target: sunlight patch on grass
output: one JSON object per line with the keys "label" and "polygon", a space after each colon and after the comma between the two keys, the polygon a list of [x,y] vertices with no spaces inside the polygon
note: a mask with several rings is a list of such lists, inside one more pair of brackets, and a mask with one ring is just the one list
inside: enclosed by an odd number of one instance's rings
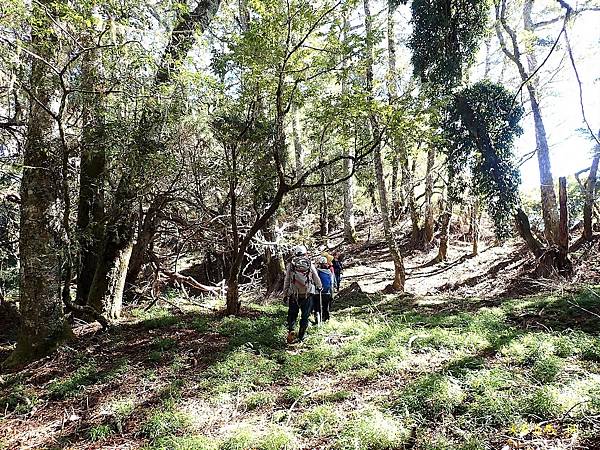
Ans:
{"label": "sunlight patch on grass", "polygon": [[330,404],[321,404],[313,407],[302,414],[296,422],[301,429],[313,436],[328,436],[333,433],[341,419],[334,406]]}
{"label": "sunlight patch on grass", "polygon": [[267,407],[271,406],[275,403],[276,399],[275,395],[269,392],[259,392],[252,392],[245,396],[242,402],[244,406],[247,411],[251,411],[263,407]]}
{"label": "sunlight patch on grass", "polygon": [[278,366],[275,361],[245,349],[239,349],[226,356],[223,360],[216,363],[207,370],[208,379],[204,383],[204,387],[214,392],[220,393],[235,392],[246,392],[268,384],[273,381]]}
{"label": "sunlight patch on grass", "polygon": [[262,431],[248,424],[241,424],[220,443],[219,450],[295,450],[299,448],[299,443],[297,438],[293,431],[287,427],[276,425],[271,425],[266,430]]}
{"label": "sunlight patch on grass", "polygon": [[333,363],[334,351],[329,345],[323,344],[306,349],[296,354],[291,354],[287,353],[283,354],[283,362],[280,369],[279,376],[285,379],[292,380],[296,379],[304,375],[312,374],[330,367]]}
{"label": "sunlight patch on grass", "polygon": [[168,436],[159,438],[150,446],[145,449],[149,450],[219,450],[219,444],[216,440],[200,435],[198,436],[192,435],[190,436]]}
{"label": "sunlight patch on grass", "polygon": [[280,315],[268,315],[259,317],[254,319],[235,317],[227,317],[223,319],[217,327],[217,331],[223,335],[229,337],[229,343],[231,347],[250,346],[259,348],[272,350],[285,348],[285,337],[284,317],[281,313]]}
{"label": "sunlight patch on grass", "polygon": [[401,448],[409,436],[409,430],[403,426],[403,424],[392,416],[375,409],[365,409],[357,412],[345,421],[336,441],[331,447],[337,450],[353,450],[360,449],[381,450]]}
{"label": "sunlight patch on grass", "polygon": [[431,419],[443,415],[452,414],[456,409],[466,398],[466,393],[459,383],[455,378],[439,374],[430,374],[422,377],[410,384],[401,392],[397,402],[396,409],[402,410],[405,409],[414,414]]}
{"label": "sunlight patch on grass", "polygon": [[84,363],[71,375],[59,380],[52,381],[48,387],[48,391],[51,397],[59,399],[76,395],[85,387],[94,384],[99,381],[100,377],[95,361],[90,361]]}

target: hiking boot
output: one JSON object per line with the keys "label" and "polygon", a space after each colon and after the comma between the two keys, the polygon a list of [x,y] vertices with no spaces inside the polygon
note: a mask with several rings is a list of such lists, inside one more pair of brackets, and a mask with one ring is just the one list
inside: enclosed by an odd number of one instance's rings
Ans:
{"label": "hiking boot", "polygon": [[294,332],[293,331],[289,331],[287,337],[287,343],[290,344],[294,342],[296,338],[296,336]]}
{"label": "hiking boot", "polygon": [[298,342],[302,342],[304,338],[307,327],[301,327],[299,331],[298,338]]}

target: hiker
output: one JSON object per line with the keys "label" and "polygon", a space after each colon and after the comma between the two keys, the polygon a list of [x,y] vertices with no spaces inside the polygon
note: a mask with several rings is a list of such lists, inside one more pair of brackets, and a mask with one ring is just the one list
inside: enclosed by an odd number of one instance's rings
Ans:
{"label": "hiker", "polygon": [[321,245],[318,249],[320,253],[320,255],[327,258],[327,263],[331,265],[334,258],[334,256],[329,253],[326,246],[325,245]]}
{"label": "hiker", "polygon": [[343,262],[339,252],[335,251],[333,255],[333,259],[332,264],[333,269],[335,278],[335,287],[337,293],[340,288],[341,279],[343,267]]}
{"label": "hiker", "polygon": [[322,256],[318,258],[317,265],[317,269],[318,275],[321,281],[322,287],[318,294],[315,294],[314,299],[314,308],[316,323],[329,321],[330,313],[330,308],[333,298],[333,291],[335,279],[326,257]]}
{"label": "hiker", "polygon": [[288,314],[287,319],[288,331],[287,342],[292,343],[295,337],[294,332],[296,322],[299,312],[301,313],[300,326],[298,336],[298,342],[302,341],[306,332],[308,325],[310,314],[313,308],[313,297],[317,291],[322,288],[322,284],[316,269],[314,265],[307,256],[307,248],[303,245],[299,245],[293,248],[293,257],[287,267],[285,276],[283,292],[288,304]]}
{"label": "hiker", "polygon": [[328,266],[335,280],[335,274],[334,270],[333,265],[334,256],[329,253],[325,245],[321,245],[318,250],[319,250],[321,256],[326,258]]}

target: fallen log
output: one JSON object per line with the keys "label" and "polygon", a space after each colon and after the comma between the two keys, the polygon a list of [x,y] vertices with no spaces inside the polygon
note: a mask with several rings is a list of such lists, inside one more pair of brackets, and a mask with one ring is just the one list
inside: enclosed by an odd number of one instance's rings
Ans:
{"label": "fallen log", "polygon": [[210,293],[211,294],[217,296],[221,295],[222,289],[218,287],[214,287],[205,285],[199,282],[192,277],[183,275],[177,272],[170,271],[163,268],[159,268],[160,273],[167,277],[170,281],[176,281],[185,285],[189,286],[202,292]]}

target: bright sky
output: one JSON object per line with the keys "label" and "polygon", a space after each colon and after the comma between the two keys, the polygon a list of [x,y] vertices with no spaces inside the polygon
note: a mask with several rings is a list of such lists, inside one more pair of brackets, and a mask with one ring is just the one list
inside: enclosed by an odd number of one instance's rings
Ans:
{"label": "bright sky", "polygon": [[[555,177],[570,175],[589,166],[594,143],[576,129],[585,127],[582,116],[579,98],[579,90],[563,37],[546,65],[542,69],[540,82],[542,86],[541,107],[551,153],[552,170]],[[593,130],[597,132],[600,127],[600,12],[588,12],[582,14],[576,19],[575,26],[570,28],[569,37],[582,83],[584,104],[587,119]],[[516,143],[516,154],[520,156],[527,154],[536,148],[533,117],[529,114],[521,121],[525,132]],[[523,189],[529,189],[539,186],[539,175],[536,156],[521,166]],[[540,34],[553,44],[563,23],[559,23]],[[516,87],[521,81],[508,74],[508,70],[503,74],[504,82]],[[538,63],[542,62],[550,49],[551,45],[541,49],[538,58]],[[522,99],[527,99],[525,88]],[[512,66],[510,72],[514,70]]]}
{"label": "bright sky", "polygon": [[[541,71],[540,83],[542,87],[541,106],[551,152],[552,171],[555,177],[566,176],[589,166],[593,144],[576,129],[584,127],[579,99],[579,88],[566,50],[565,39],[561,37],[559,44]],[[581,13],[569,30],[569,37],[582,83],[586,116],[593,129],[597,131],[600,127],[600,12],[590,12]],[[517,89],[522,82],[513,62],[507,62],[501,51],[494,32],[491,42],[491,58],[492,64],[489,76],[493,81],[500,81],[512,89]],[[536,148],[533,118],[529,112],[522,121],[524,132],[516,143],[516,153],[518,157],[529,153]],[[539,186],[539,172],[535,156],[521,167],[523,190],[530,190]],[[410,32],[410,11],[409,7],[401,7],[398,12],[397,29],[399,42],[406,41]],[[540,31],[539,35],[549,42],[548,46],[539,49],[538,64],[543,61],[562,26],[562,21]],[[485,59],[485,45],[482,45],[471,80],[476,81],[484,76],[483,63]],[[408,50],[399,46],[401,60],[407,61],[411,58]],[[556,0],[541,0],[535,3],[541,7],[554,5]],[[553,16],[545,13],[543,18],[535,18],[539,21]],[[527,91],[523,89],[523,99],[527,102]],[[410,68],[406,67],[406,73],[410,73]],[[518,18],[520,26],[523,18]],[[524,104],[528,111],[528,103]]]}
{"label": "bright sky", "polygon": [[[548,91],[542,101],[543,113],[551,151],[551,159],[553,172],[556,177],[570,175],[589,166],[594,143],[584,138],[576,129],[585,127],[582,117],[579,96],[579,90],[571,63],[567,55],[564,44],[557,51],[557,58],[548,61],[554,69],[562,62],[562,69],[553,82],[548,87]],[[582,84],[586,116],[592,128],[597,133],[600,127],[600,32],[600,12],[583,13],[577,20],[575,27],[568,33]],[[520,155],[535,149],[535,137],[532,117],[528,116],[523,123],[525,133],[518,141],[517,150]],[[538,185],[539,177],[536,158],[522,166],[523,189]]]}

